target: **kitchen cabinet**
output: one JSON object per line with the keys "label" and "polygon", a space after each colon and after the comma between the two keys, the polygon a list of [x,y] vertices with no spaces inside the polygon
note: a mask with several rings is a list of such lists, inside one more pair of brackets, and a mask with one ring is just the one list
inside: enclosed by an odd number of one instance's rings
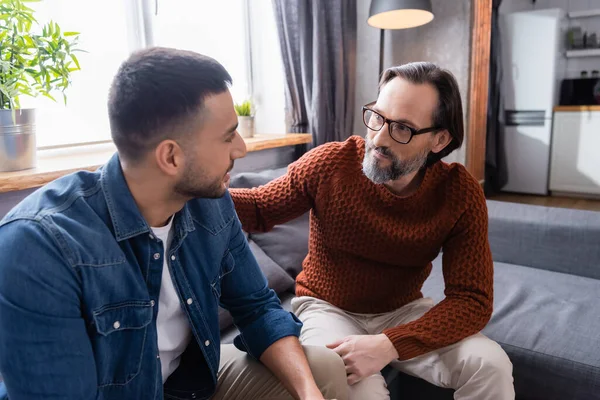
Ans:
{"label": "kitchen cabinet", "polygon": [[575,108],[571,111],[560,111],[560,107],[556,107],[559,111],[555,111],[553,121],[549,191],[600,195],[600,107],[585,107]]}

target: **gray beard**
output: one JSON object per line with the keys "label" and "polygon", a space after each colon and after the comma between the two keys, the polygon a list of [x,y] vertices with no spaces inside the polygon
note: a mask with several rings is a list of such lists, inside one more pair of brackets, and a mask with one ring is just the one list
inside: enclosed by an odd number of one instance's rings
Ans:
{"label": "gray beard", "polygon": [[420,170],[426,165],[428,156],[427,152],[419,154],[411,159],[405,160],[401,160],[396,157],[386,148],[381,152],[390,157],[391,165],[385,168],[379,166],[379,162],[373,155],[374,150],[366,146],[365,151],[365,155],[363,159],[363,172],[368,179],[377,184],[381,184],[399,179],[405,176]]}

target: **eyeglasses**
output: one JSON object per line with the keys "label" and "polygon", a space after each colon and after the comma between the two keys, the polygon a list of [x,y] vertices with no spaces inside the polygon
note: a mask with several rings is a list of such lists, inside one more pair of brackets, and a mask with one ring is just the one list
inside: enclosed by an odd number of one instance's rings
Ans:
{"label": "eyeglasses", "polygon": [[374,131],[380,131],[387,122],[388,126],[388,132],[391,138],[395,141],[402,144],[408,144],[411,140],[413,136],[444,129],[440,127],[432,127],[420,129],[418,130],[406,125],[401,122],[391,120],[370,108],[376,102],[372,102],[362,107],[363,115],[363,121],[366,127]]}

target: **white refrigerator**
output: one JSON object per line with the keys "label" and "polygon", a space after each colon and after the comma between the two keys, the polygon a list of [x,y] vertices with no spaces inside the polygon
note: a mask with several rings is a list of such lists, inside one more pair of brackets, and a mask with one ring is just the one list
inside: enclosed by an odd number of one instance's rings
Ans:
{"label": "white refrigerator", "polygon": [[548,195],[553,108],[557,103],[561,79],[564,73],[566,60],[563,55],[563,32],[566,21],[564,12],[558,8],[545,10],[500,14],[500,24],[503,67],[503,85],[502,89],[505,112],[505,145],[508,175],[508,182],[502,191],[531,194]]}

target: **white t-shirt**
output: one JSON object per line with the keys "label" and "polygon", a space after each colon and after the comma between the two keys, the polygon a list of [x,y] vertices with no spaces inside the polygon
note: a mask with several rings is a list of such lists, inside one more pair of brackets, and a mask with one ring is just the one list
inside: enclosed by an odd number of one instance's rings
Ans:
{"label": "white t-shirt", "polygon": [[170,248],[173,233],[172,226],[173,217],[165,227],[151,228],[155,236],[163,242],[163,251],[161,255],[163,260],[163,265],[157,319],[158,346],[161,363],[162,378],[164,383],[168,378],[177,368],[180,362],[180,357],[187,347],[191,339],[192,334],[188,319],[183,309],[176,290],[173,283],[169,269],[168,260],[168,255],[165,250]]}

